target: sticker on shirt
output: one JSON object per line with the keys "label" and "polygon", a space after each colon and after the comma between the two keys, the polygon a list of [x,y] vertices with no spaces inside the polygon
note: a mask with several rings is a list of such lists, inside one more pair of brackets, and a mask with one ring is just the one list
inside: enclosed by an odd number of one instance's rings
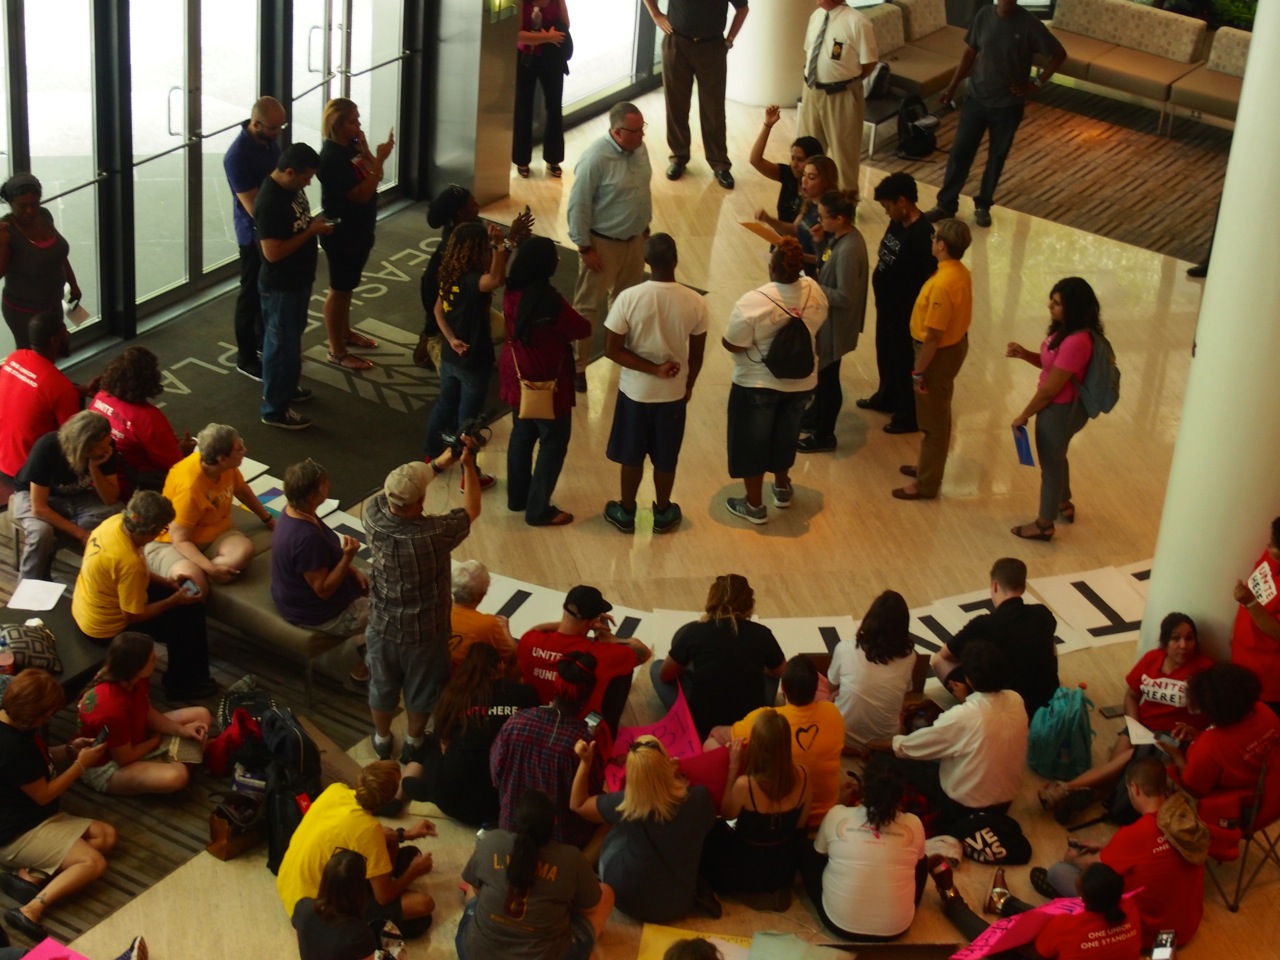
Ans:
{"label": "sticker on shirt", "polygon": [[838,40],[833,40],[830,58],[833,61],[839,62],[842,58],[843,48],[843,42]]}
{"label": "sticker on shirt", "polygon": [[1153,678],[1143,674],[1139,690],[1142,699],[1147,702],[1182,708],[1186,706],[1186,681],[1173,679],[1168,677]]}
{"label": "sticker on shirt", "polygon": [[1277,588],[1269,565],[1264,559],[1248,579],[1248,586],[1255,597],[1264,607],[1277,597]]}

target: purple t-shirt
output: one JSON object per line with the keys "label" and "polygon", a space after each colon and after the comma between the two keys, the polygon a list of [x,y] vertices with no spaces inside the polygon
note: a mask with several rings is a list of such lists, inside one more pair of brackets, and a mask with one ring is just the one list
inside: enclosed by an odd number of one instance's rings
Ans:
{"label": "purple t-shirt", "polygon": [[291,623],[306,626],[323,624],[339,615],[361,594],[359,583],[349,574],[329,598],[321,599],[304,578],[304,573],[320,569],[332,569],[342,558],[341,544],[337,534],[321,521],[317,524],[290,516],[283,511],[278,517],[272,538],[272,598],[280,614]]}

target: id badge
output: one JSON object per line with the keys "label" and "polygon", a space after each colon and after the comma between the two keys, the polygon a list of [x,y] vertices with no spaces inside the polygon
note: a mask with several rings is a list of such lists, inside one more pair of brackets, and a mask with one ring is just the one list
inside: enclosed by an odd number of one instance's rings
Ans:
{"label": "id badge", "polygon": [[837,62],[842,59],[843,43],[838,40],[833,40],[830,59]]}

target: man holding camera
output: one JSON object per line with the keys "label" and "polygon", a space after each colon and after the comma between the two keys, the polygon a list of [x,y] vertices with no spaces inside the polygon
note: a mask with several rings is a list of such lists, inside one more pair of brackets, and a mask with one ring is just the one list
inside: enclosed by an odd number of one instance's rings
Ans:
{"label": "man holding camera", "polygon": [[[471,524],[481,514],[481,488],[474,461],[475,440],[463,435],[456,446],[427,463],[411,462],[396,468],[387,476],[383,491],[366,508],[364,522],[372,555],[369,598],[369,619],[366,633],[370,707],[375,729],[371,742],[380,760],[392,758],[391,724],[403,690],[407,717],[407,736],[400,762],[420,761],[425,723],[450,675],[451,551],[468,537]],[[425,514],[423,501],[430,481],[449,467],[456,458],[461,460],[464,480],[464,505],[442,515]]]}

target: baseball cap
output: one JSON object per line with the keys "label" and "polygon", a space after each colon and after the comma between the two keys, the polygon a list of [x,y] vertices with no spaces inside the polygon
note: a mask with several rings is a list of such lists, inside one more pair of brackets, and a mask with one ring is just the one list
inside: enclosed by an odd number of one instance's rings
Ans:
{"label": "baseball cap", "polygon": [[434,472],[430,465],[419,461],[404,464],[392,470],[386,478],[383,491],[388,501],[393,507],[402,508],[414,503],[422,503],[427,488],[434,476]]}
{"label": "baseball cap", "polygon": [[585,585],[577,585],[569,591],[563,606],[565,611],[575,618],[585,620],[592,620],[612,609],[612,604],[605,600],[597,588]]}

